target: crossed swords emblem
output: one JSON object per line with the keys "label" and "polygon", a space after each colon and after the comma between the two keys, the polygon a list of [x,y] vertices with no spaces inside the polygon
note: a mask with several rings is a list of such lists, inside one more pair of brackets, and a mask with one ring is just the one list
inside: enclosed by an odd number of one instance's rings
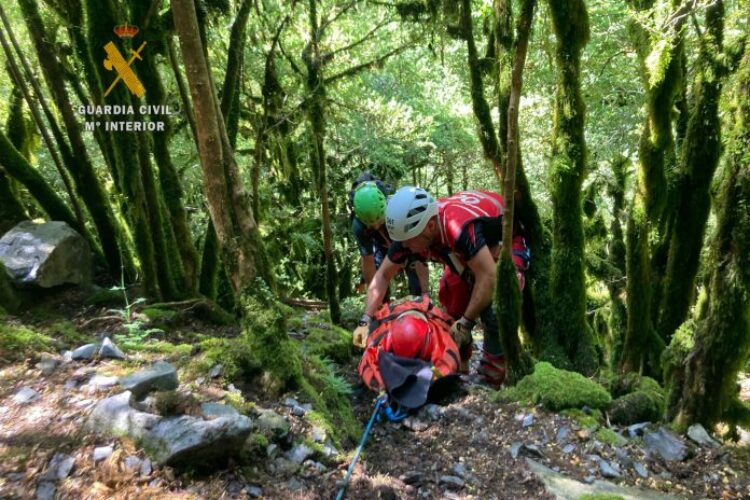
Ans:
{"label": "crossed swords emblem", "polygon": [[136,59],[142,60],[140,55],[146,44],[145,40],[137,50],[129,50],[132,54],[129,60],[126,60],[113,42],[109,42],[105,45],[104,49],[108,57],[104,59],[103,64],[106,69],[110,71],[114,69],[118,75],[103,95],[106,97],[111,92],[119,81],[123,81],[132,94],[138,97],[142,97],[146,91],[138,77],[130,67]]}

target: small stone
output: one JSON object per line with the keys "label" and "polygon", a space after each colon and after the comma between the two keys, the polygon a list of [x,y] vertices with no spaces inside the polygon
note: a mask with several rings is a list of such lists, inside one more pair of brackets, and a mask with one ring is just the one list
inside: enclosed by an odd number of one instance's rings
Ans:
{"label": "small stone", "polygon": [[622,465],[627,467],[632,465],[633,461],[632,460],[626,452],[620,448],[615,448],[615,454],[617,458]]}
{"label": "small stone", "polygon": [[634,462],[633,464],[633,468],[635,471],[640,477],[645,479],[648,478],[648,471],[645,465],[639,462]]}
{"label": "small stone", "polygon": [[424,407],[424,411],[430,419],[435,421],[439,419],[443,412],[442,408],[435,404],[429,404]]}
{"label": "small stone", "polygon": [[466,477],[467,472],[465,467],[463,464],[459,463],[455,463],[452,468],[452,471],[454,475],[459,477],[462,478]]}
{"label": "small stone", "polygon": [[605,478],[618,478],[622,476],[618,470],[616,464],[611,464],[607,461],[602,458],[599,462],[600,471]]}
{"label": "small stone", "polygon": [[29,387],[23,387],[17,392],[13,395],[12,399],[14,403],[21,405],[26,405],[36,400],[41,396],[38,392]]}
{"label": "small stone", "polygon": [[92,360],[97,350],[97,346],[94,342],[80,347],[74,350],[71,354],[71,360]]}
{"label": "small stone", "polygon": [[259,430],[271,439],[282,439],[286,437],[290,430],[290,424],[280,415],[272,410],[262,410],[259,417],[257,418],[256,423]]}
{"label": "small stone", "polygon": [[648,426],[650,422],[642,422],[631,425],[627,427],[629,437],[633,438],[644,434],[645,430]]}
{"label": "small stone", "polygon": [[299,406],[299,402],[295,399],[290,397],[287,397],[284,402],[284,406],[292,408],[296,406]]}
{"label": "small stone", "polygon": [[202,403],[201,408],[202,416],[209,420],[221,417],[231,417],[240,415],[240,413],[232,406],[219,403]]}
{"label": "small stone", "polygon": [[519,455],[521,448],[524,444],[520,442],[515,442],[511,445],[510,452],[510,453],[513,459],[517,459]]}
{"label": "small stone", "polygon": [[526,428],[534,424],[534,415],[532,414],[528,414],[523,418],[522,425],[523,428]]}
{"label": "small stone", "polygon": [[160,478],[157,478],[149,482],[148,486],[151,488],[156,488],[160,486],[164,481],[164,480]]}
{"label": "small stone", "polygon": [[61,358],[51,356],[45,353],[43,353],[37,366],[41,371],[44,376],[48,376],[52,374],[58,367],[61,363]]}
{"label": "small stone", "polygon": [[426,423],[414,417],[407,417],[402,423],[404,427],[413,432],[421,432],[427,429],[430,426]]}
{"label": "small stone", "polygon": [[279,449],[278,445],[271,443],[273,444],[269,444],[266,448],[266,454],[269,458],[273,459],[274,458],[278,455]]}
{"label": "small stone", "polygon": [[591,429],[585,428],[577,431],[577,436],[582,440],[589,440],[591,437],[593,433]]}
{"label": "small stone", "polygon": [[36,495],[37,500],[54,500],[54,498],[56,487],[54,483],[49,481],[43,481],[37,486]]}
{"label": "small stone", "polygon": [[52,480],[52,481],[65,479],[69,475],[73,468],[75,461],[72,456],[61,453],[56,453],[50,461],[47,471],[42,477],[42,479]]}
{"label": "small stone", "polygon": [[533,444],[524,444],[521,449],[521,451],[524,455],[533,457],[542,458],[544,455],[541,449],[537,445]]}
{"label": "small stone", "polygon": [[127,469],[134,470],[139,470],[142,464],[142,460],[138,457],[134,456],[129,456],[124,459],[124,464]]}
{"label": "small stone", "polygon": [[118,378],[114,376],[106,376],[97,374],[92,377],[89,381],[87,385],[92,391],[95,391],[112,387],[116,385],[118,381]]}
{"label": "small stone", "polygon": [[286,486],[290,491],[300,491],[305,489],[306,487],[304,483],[298,479],[296,478],[292,478],[287,481]]}
{"label": "small stone", "polygon": [[176,369],[169,363],[162,361],[158,361],[148,368],[131,375],[122,378],[118,381],[125,389],[131,391],[135,399],[140,399],[151,391],[158,390],[170,390],[177,389],[179,383]]}
{"label": "small stone", "polygon": [[100,357],[104,358],[117,359],[122,360],[126,358],[125,354],[111,341],[109,337],[104,337],[99,353]]}
{"label": "small stone", "polygon": [[231,383],[227,386],[227,390],[232,393],[236,393],[241,394],[241,391],[232,383]]}
{"label": "small stone", "polygon": [[328,469],[324,465],[319,462],[309,459],[308,459],[303,462],[303,468],[310,471],[314,473],[323,473]]}
{"label": "small stone", "polygon": [[720,447],[720,443],[711,437],[706,430],[701,424],[697,423],[690,426],[687,431],[687,434],[690,439],[699,445],[711,447],[713,448]]}
{"label": "small stone", "polygon": [[465,484],[464,480],[456,476],[448,475],[444,475],[439,478],[439,483],[449,489],[456,490],[463,488]]}
{"label": "small stone", "polygon": [[153,467],[151,462],[150,459],[144,459],[140,467],[140,476],[144,477],[148,477],[152,473]]}
{"label": "small stone", "polygon": [[62,355],[62,360],[61,360],[63,365],[70,363],[73,361],[72,355],[74,351],[66,350]]}
{"label": "small stone", "polygon": [[649,451],[657,453],[666,461],[681,461],[688,457],[688,449],[681,439],[665,427],[661,427],[658,431],[647,433],[644,437],[644,442]]}
{"label": "small stone", "polygon": [[557,432],[556,434],[556,438],[555,438],[558,443],[563,443],[567,441],[570,433],[570,430],[566,427],[560,427]]}
{"label": "small stone", "polygon": [[583,413],[587,415],[591,415],[592,414],[592,410],[589,406],[585,405],[581,408],[581,409]]}
{"label": "small stone", "polygon": [[564,446],[562,450],[564,454],[569,454],[573,452],[575,450],[576,446],[575,444],[566,444],[568,445]]}
{"label": "small stone", "polygon": [[321,443],[325,442],[327,436],[325,431],[322,427],[314,426],[311,432],[311,437],[313,441],[317,443]]}
{"label": "small stone", "polygon": [[408,471],[399,478],[407,485],[413,485],[421,483],[424,481],[424,473],[417,471]]}
{"label": "small stone", "polygon": [[249,485],[245,487],[245,491],[248,495],[249,497],[254,498],[259,498],[263,495],[263,491],[262,488],[256,485]]}
{"label": "small stone", "polygon": [[592,475],[587,475],[589,476],[584,477],[583,482],[587,483],[588,484],[592,484],[596,479],[596,477]]}
{"label": "small stone", "polygon": [[297,405],[292,408],[292,413],[293,415],[298,417],[302,417],[306,414],[306,410],[302,407],[298,405]]}
{"label": "small stone", "polygon": [[304,444],[298,444],[291,449],[285,456],[291,461],[297,464],[301,464],[308,458],[314,454],[314,450],[313,450]]}
{"label": "small stone", "polygon": [[70,390],[76,388],[78,384],[78,381],[74,379],[69,379],[64,383],[64,387],[66,390]]}
{"label": "small stone", "polygon": [[223,367],[221,364],[216,364],[218,365],[214,365],[209,371],[209,374],[208,374],[210,378],[217,378],[221,375]]}
{"label": "small stone", "polygon": [[104,446],[95,448],[92,457],[95,463],[104,460],[108,458],[112,455],[113,451],[113,446]]}

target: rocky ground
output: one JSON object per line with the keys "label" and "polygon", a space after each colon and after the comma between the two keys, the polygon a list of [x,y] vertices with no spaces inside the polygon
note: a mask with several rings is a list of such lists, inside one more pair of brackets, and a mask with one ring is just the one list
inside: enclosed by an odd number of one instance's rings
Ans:
{"label": "rocky ground", "polygon": [[[333,498],[347,469],[356,442],[333,443],[324,427],[313,417],[316,409],[299,394],[287,394],[275,399],[259,398],[250,386],[238,388],[224,377],[222,367],[213,366],[198,374],[189,362],[198,354],[186,349],[168,352],[128,350],[120,360],[116,351],[102,351],[98,334],[108,327],[104,309],[83,306],[68,298],[54,307],[54,314],[0,320],[0,326],[25,324],[36,329],[64,317],[71,318],[82,338],[67,337],[54,346],[60,351],[80,347],[90,340],[97,344],[91,358],[73,359],[71,354],[56,356],[30,355],[24,359],[0,361],[0,498]],[[430,404],[401,424],[376,423],[353,475],[345,498],[584,498],[591,494],[610,495],[598,498],[750,498],[750,454],[746,445],[718,445],[694,428],[691,437],[677,436],[655,424],[617,428],[587,416],[584,410],[568,416],[545,412],[539,408],[490,402],[491,392],[467,378],[460,388],[438,404]],[[176,369],[161,390],[174,389],[186,400],[174,403],[185,428],[169,429],[159,435],[152,426],[171,425],[175,419],[159,417],[158,400],[125,403],[131,424],[142,413],[157,419],[145,429],[148,443],[167,441],[145,453],[142,439],[129,423],[121,438],[91,431],[93,416],[127,388],[136,391],[132,376],[152,368],[155,361],[163,361]],[[351,396],[359,422],[366,423],[373,408],[373,395],[356,386]],[[238,430],[242,445],[223,434],[212,450],[193,441],[217,435],[204,430],[203,425]],[[162,340],[190,339],[187,330],[214,328],[198,321],[176,328]],[[201,469],[178,463],[193,456],[205,459]],[[354,363],[341,368],[346,378],[355,386]],[[252,428],[248,435],[242,426],[247,421],[233,407],[246,414]],[[228,450],[241,448],[242,452],[225,461]],[[221,335],[237,334],[225,326]]]}

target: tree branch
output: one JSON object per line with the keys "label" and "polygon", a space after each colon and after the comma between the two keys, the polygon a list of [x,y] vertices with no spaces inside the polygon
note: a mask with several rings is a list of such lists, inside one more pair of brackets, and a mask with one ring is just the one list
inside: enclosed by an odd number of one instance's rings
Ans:
{"label": "tree branch", "polygon": [[371,61],[357,65],[327,78],[324,80],[325,86],[333,83],[342,78],[356,74],[362,71],[381,64],[390,57],[391,57],[402,52],[411,46],[413,42],[401,46]]}
{"label": "tree branch", "polygon": [[327,62],[331,60],[334,56],[342,52],[349,50],[362,44],[374,37],[375,33],[382,28],[387,25],[393,22],[393,20],[386,20],[377,25],[360,39],[350,44],[326,53],[321,56],[323,61]]}
{"label": "tree branch", "polygon": [[326,29],[334,22],[340,17],[353,8],[358,2],[358,0],[353,0],[347,4],[329,20],[322,20],[318,31],[321,38]]}

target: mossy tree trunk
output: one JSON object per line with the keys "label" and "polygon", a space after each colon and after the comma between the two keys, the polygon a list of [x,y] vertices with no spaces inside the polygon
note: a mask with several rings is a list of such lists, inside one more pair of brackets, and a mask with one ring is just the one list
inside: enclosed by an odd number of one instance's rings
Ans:
{"label": "mossy tree trunk", "polygon": [[47,84],[67,131],[72,157],[67,159],[63,149],[63,159],[75,183],[78,194],[83,200],[96,228],[110,272],[116,273],[125,262],[126,271],[132,271],[132,266],[127,249],[122,243],[121,230],[115,221],[113,212],[103,188],[99,181],[87,151],[76,115],[66,89],[64,74],[50,41],[52,38],[47,34],[35,0],[21,0],[19,3],[33,43],[40,61],[44,62],[41,66]]}
{"label": "mossy tree trunk", "polygon": [[517,34],[513,54],[510,88],[507,110],[506,140],[507,152],[503,181],[503,195],[505,199],[506,209],[503,220],[503,250],[497,272],[497,290],[495,303],[498,313],[501,339],[506,357],[508,369],[508,383],[514,384],[533,370],[531,359],[524,351],[518,335],[518,328],[521,317],[521,295],[512,258],[512,242],[513,238],[515,186],[517,161],[520,157],[519,150],[519,140],[518,119],[520,99],[523,86],[523,75],[536,0],[523,0],[519,14]]}
{"label": "mossy tree trunk", "polygon": [[744,56],[738,72],[736,88],[731,97],[733,127],[727,141],[729,151],[723,169],[717,203],[717,228],[712,240],[709,265],[710,277],[707,288],[707,303],[697,315],[693,349],[686,361],[685,379],[681,383],[680,397],[671,413],[676,415],[675,422],[682,427],[698,422],[709,428],[722,420],[734,423],[733,409],[737,406],[737,373],[744,367],[750,353],[750,209],[750,171],[747,160],[750,155],[750,44],[745,42]]}
{"label": "mossy tree trunk", "polygon": [[607,280],[607,287],[611,303],[611,310],[609,323],[612,339],[611,358],[607,361],[611,367],[616,367],[621,357],[627,322],[627,312],[624,299],[626,264],[626,249],[622,224],[625,206],[626,173],[630,162],[626,157],[619,157],[612,160],[613,181],[608,187],[608,193],[612,200],[612,217],[608,247],[608,263],[612,271]]}
{"label": "mossy tree trunk", "polygon": [[581,200],[581,187],[585,176],[586,148],[584,134],[585,106],[581,94],[581,53],[589,38],[588,15],[583,0],[549,0],[549,6],[556,39],[557,86],[554,109],[551,178],[551,195],[553,206],[553,245],[550,280],[550,291],[555,300],[554,326],[559,339],[576,370],[589,375],[597,368],[596,354],[590,332],[585,319],[586,307],[586,293],[584,275],[584,241]]}
{"label": "mossy tree trunk", "polygon": [[8,276],[5,268],[2,262],[0,262],[0,313],[4,312],[15,312],[20,305],[20,301],[15,292],[12,286],[11,281]]}
{"label": "mossy tree trunk", "polygon": [[326,266],[326,289],[331,319],[335,323],[340,323],[341,313],[338,300],[336,273],[331,225],[331,218],[328,195],[327,166],[324,144],[326,131],[325,118],[325,97],[326,93],[322,69],[322,61],[320,51],[320,38],[319,21],[317,12],[318,0],[308,0],[310,40],[303,53],[303,57],[307,71],[307,89],[310,95],[308,113],[312,137],[311,164],[317,182],[317,186],[321,201],[322,227],[323,232],[324,254]]}
{"label": "mossy tree trunk", "polygon": [[672,335],[686,318],[695,294],[695,283],[706,225],[710,210],[710,192],[711,182],[721,154],[721,126],[719,118],[719,103],[724,77],[726,72],[717,54],[722,55],[724,6],[723,1],[717,0],[706,8],[706,29],[702,42],[693,94],[692,108],[686,131],[676,183],[674,209],[672,213],[671,232],[668,236],[669,248],[658,320],[657,331],[665,342],[669,342]]}

